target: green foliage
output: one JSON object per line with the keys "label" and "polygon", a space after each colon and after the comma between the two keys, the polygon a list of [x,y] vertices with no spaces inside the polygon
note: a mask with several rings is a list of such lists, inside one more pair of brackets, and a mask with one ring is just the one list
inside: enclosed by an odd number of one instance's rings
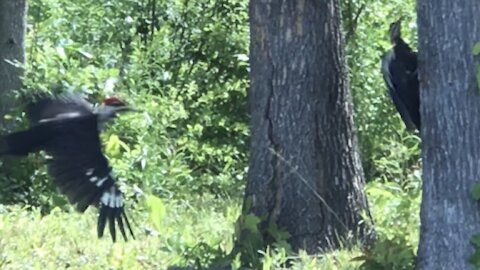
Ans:
{"label": "green foliage", "polygon": [[420,141],[419,137],[412,135],[404,135],[404,137],[387,140],[387,139],[377,142],[378,146],[378,152],[374,154],[373,159],[374,157],[375,173],[378,177],[371,180],[382,182],[394,182],[396,183],[408,191],[412,190],[417,191],[421,189],[419,171],[420,165],[419,163]]}
{"label": "green foliage", "polygon": [[[106,149],[121,180],[127,182],[126,189],[134,184],[150,193],[163,197],[187,197],[192,193],[207,193],[237,198],[242,192],[247,166],[248,134],[246,96],[248,85],[248,43],[247,0],[225,1],[157,1],[155,8],[151,1],[137,1],[125,0],[114,2],[36,0],[29,4],[25,89],[15,95],[22,101],[34,92],[58,93],[68,91],[80,92],[94,102],[108,95],[117,95],[125,98],[142,110],[141,114],[122,117],[103,137],[107,142],[112,134],[117,134],[116,150]],[[386,33],[390,21],[407,14],[402,34],[415,46],[414,1],[351,1],[343,2],[344,23],[346,31],[350,31],[347,55],[349,60],[351,86],[355,103],[355,116],[367,179],[383,177],[377,161],[388,157],[388,143],[403,143],[409,136],[403,129],[403,125],[388,96],[379,71],[380,55],[390,47]],[[22,173],[14,173],[6,177],[3,202],[20,202],[17,193],[30,194],[30,181],[25,181],[25,175],[35,175],[36,192],[51,197],[55,192],[39,165],[41,157],[35,154],[22,169]],[[10,120],[13,126],[20,128],[26,126],[20,113],[21,108],[15,108],[11,115],[21,116]],[[35,194],[22,201],[41,206],[45,201]],[[417,152],[410,156],[409,166],[418,166]]]}
{"label": "green foliage", "polygon": [[[291,236],[289,233],[275,224],[267,221],[264,217],[259,217],[251,213],[240,215],[235,225],[235,240],[236,246],[230,255],[237,258],[242,266],[247,266],[256,269],[262,268],[265,269],[271,269],[267,266],[270,262],[270,259],[268,258],[270,246],[283,254],[294,254],[288,240]],[[249,209],[250,200],[248,198],[245,209]],[[267,248],[266,253],[262,251],[266,246]],[[282,261],[282,265],[287,263],[287,261]]]}
{"label": "green foliage", "polygon": [[473,254],[469,257],[469,261],[471,264],[477,268],[480,267],[480,234],[476,234],[474,235],[473,235],[470,241],[471,245],[473,245],[474,249],[475,249],[474,254]]}
{"label": "green foliage", "polygon": [[[246,1],[220,1],[206,0],[193,2],[163,1],[153,5],[144,1],[123,0],[115,3],[84,0],[73,3],[69,1],[37,0],[29,4],[26,75],[24,80],[25,88],[16,94],[17,100],[23,101],[38,91],[52,94],[64,92],[79,92],[92,101],[98,101],[109,95],[117,95],[141,109],[142,113],[123,117],[102,136],[106,144],[106,151],[120,180],[128,182],[124,187],[128,194],[132,194],[131,186],[136,185],[147,192],[166,197],[187,198],[193,193],[200,194],[207,193],[225,197],[238,196],[241,192],[246,171],[248,136],[246,103],[248,31]],[[41,155],[33,155],[21,169],[14,168],[1,178],[3,187],[1,201],[5,203],[20,202],[51,207],[38,193],[50,198],[56,192],[44,171]],[[15,128],[26,127],[19,107],[9,114],[21,116],[10,121]]]}
{"label": "green foliage", "polygon": [[[223,201],[220,205],[218,200],[209,198],[196,200],[165,202],[167,213],[161,221],[162,228],[157,231],[151,228],[153,224],[145,215],[135,214],[131,217],[136,223],[145,224],[139,229],[135,229],[137,240],[126,242],[121,241],[113,245],[108,237],[100,240],[96,240],[95,222],[96,212],[88,211],[82,215],[73,212],[69,213],[54,208],[48,216],[41,216],[38,209],[27,211],[20,207],[0,207],[0,265],[0,269],[62,269],[66,268],[77,269],[166,269],[170,267],[195,267],[195,269],[203,269],[215,265],[219,257],[223,256],[232,248],[233,242],[231,237],[234,223],[240,212],[239,202]],[[270,248],[260,252],[264,265],[256,269],[280,269],[288,261],[292,270],[308,270],[357,269],[359,263],[350,261],[352,257],[358,255],[358,251],[335,251],[328,254],[315,256],[308,255],[304,252],[294,255],[280,248]],[[241,269],[238,260],[232,264],[232,269]]]}
{"label": "green foliage", "polygon": [[164,220],[166,213],[166,209],[161,199],[153,195],[147,195],[146,199],[146,203],[151,221],[155,226],[156,229],[159,230],[161,229],[161,222],[163,218]]}
{"label": "green foliage", "polygon": [[[480,42],[477,42],[474,46],[472,52],[474,56],[479,56],[480,54]],[[480,88],[480,66],[477,66],[476,76],[477,86],[479,90]]]}
{"label": "green foliage", "polygon": [[263,254],[259,253],[267,244],[265,238],[260,229],[260,226],[264,223],[263,219],[251,213],[241,215],[237,221],[235,227],[235,235],[236,249],[232,252],[233,257],[238,255],[242,266],[247,266],[255,268],[260,268],[264,263],[262,260]]}
{"label": "green foliage", "polygon": [[[347,57],[349,68],[350,87],[353,95],[355,114],[355,123],[357,128],[363,165],[367,180],[381,177],[375,164],[378,158],[384,158],[388,147],[384,142],[392,142],[399,143],[409,136],[405,129],[402,121],[394,107],[380,72],[381,57],[391,46],[388,35],[389,24],[403,16],[405,17],[402,26],[402,36],[414,50],[416,46],[416,26],[415,1],[411,0],[406,1],[398,0],[391,1],[357,0],[342,1],[345,32],[351,33],[347,45]],[[413,157],[418,157],[418,151]]]}
{"label": "green foliage", "polygon": [[[18,207],[0,207],[0,268],[5,269],[15,269],[28,267],[53,269],[69,267],[71,268],[96,269],[100,267],[120,269],[165,269],[170,266],[186,267],[190,266],[203,267],[228,265],[229,260],[224,260],[232,249],[235,240],[232,238],[234,225],[240,214],[240,205],[238,201],[227,201],[208,198],[191,198],[187,201],[166,201],[162,203],[165,210],[162,218],[154,220],[148,214],[151,210],[140,208],[136,211],[128,211],[135,226],[136,240],[112,245],[110,239],[96,240],[96,211],[89,210],[83,215],[77,214],[69,207],[70,212],[61,211],[56,207],[48,216],[41,216],[38,207],[31,211]],[[296,254],[281,246],[255,251],[259,259],[258,269],[284,269],[285,265],[289,265],[291,269],[321,270],[340,269],[360,269],[362,264],[365,269],[412,269],[405,243],[413,250],[417,240],[419,199],[412,195],[404,199],[401,188],[394,184],[386,186],[376,183],[370,183],[367,188],[376,218],[376,227],[379,232],[379,242],[383,244],[368,253],[361,254],[357,249],[334,251],[321,255],[308,255],[302,251]],[[260,219],[250,216],[247,227],[254,228],[259,224]],[[233,269],[240,269],[240,253],[232,263]]]}
{"label": "green foliage", "polygon": [[380,58],[391,46],[388,36],[388,30],[390,23],[403,16],[402,35],[412,48],[416,48],[416,26],[415,1],[355,1],[343,1],[343,8],[346,32],[351,33],[347,46],[347,54],[350,71],[350,82],[355,108],[355,122],[357,127],[364,168],[368,182],[367,191],[378,239],[371,249],[364,251],[362,256],[358,257],[362,269],[413,269],[418,241],[420,193],[420,141],[418,137],[405,131],[404,125],[395,109],[389,96],[380,71]]}
{"label": "green foliage", "polygon": [[[287,265],[292,269],[412,269],[418,240],[420,184],[419,138],[404,131],[403,123],[392,105],[380,73],[380,57],[390,46],[387,35],[389,23],[406,14],[402,35],[415,48],[415,1],[342,0],[345,31],[348,35],[347,56],[350,70],[349,74],[355,107],[355,118],[365,171],[370,182],[367,189],[378,235],[378,243],[370,251],[335,251],[325,255],[311,256],[303,252],[293,253],[288,244],[289,234],[273,224],[262,224],[262,218],[250,214],[238,218],[247,167],[249,130],[247,110],[248,68],[248,25],[246,0],[152,1],[33,0],[29,2],[26,72],[23,91],[13,93],[20,104],[34,93],[77,92],[98,103],[104,96],[115,95],[128,100],[141,113],[124,115],[102,135],[106,153],[130,202],[141,201],[127,207],[134,217],[139,240],[112,246],[109,240],[94,241],[95,215],[90,211],[84,216],[75,215],[64,197],[58,194],[47,175],[43,154],[30,155],[27,159],[2,160],[0,175],[0,203],[21,203],[32,212],[16,207],[0,207],[0,269],[34,268],[64,268],[161,269],[172,265],[201,267],[232,264],[234,269],[248,264],[259,269],[279,269]],[[17,130],[27,126],[20,108],[13,108],[6,120]],[[268,235],[260,235],[258,227],[266,225]],[[241,236],[236,252],[230,256],[234,243]],[[263,249],[265,238],[273,244],[269,248]]]}
{"label": "green foliage", "polygon": [[480,42],[477,42],[474,46],[472,50],[473,55],[476,56],[480,55]]}
{"label": "green foliage", "polygon": [[[474,253],[469,257],[469,261],[472,265],[476,267],[480,267],[480,234],[477,234],[473,235],[470,241],[470,243],[474,248]],[[471,190],[471,194],[473,198],[477,201],[480,200],[480,183],[475,183],[477,184],[474,184]]]}
{"label": "green foliage", "polygon": [[373,179],[366,185],[366,190],[377,236],[376,242],[370,247],[363,250],[363,254],[354,260],[362,263],[360,268],[369,270],[382,269],[414,269],[419,236],[420,221],[419,217],[421,196],[421,170],[417,158],[420,142],[416,135],[407,135],[402,141],[392,140],[386,140],[379,143],[382,150],[375,159],[375,165],[377,178]]}
{"label": "green foliage", "polygon": [[472,188],[471,193],[472,197],[476,200],[480,200],[480,184],[478,183],[476,183]]}
{"label": "green foliage", "polygon": [[171,201],[164,204],[167,213],[160,221],[160,229],[153,229],[155,225],[147,215],[129,211],[130,217],[134,224],[142,224],[134,227],[137,240],[121,241],[113,245],[108,235],[97,241],[96,234],[96,211],[87,210],[86,214],[78,214],[73,211],[67,212],[54,208],[49,215],[42,216],[38,207],[30,211],[20,207],[5,207],[0,205],[0,233],[3,237],[0,241],[0,269],[62,269],[66,268],[77,269],[165,269],[170,266],[184,267],[198,265],[205,267],[212,263],[219,255],[223,255],[232,248],[233,225],[239,214],[239,203],[231,201],[221,201],[211,198],[193,199],[189,201]]}
{"label": "green foliage", "polygon": [[477,83],[477,88],[478,86],[480,90],[480,66],[478,69],[477,67],[476,79]]}
{"label": "green foliage", "polygon": [[419,210],[421,197],[419,188],[411,188],[420,184],[420,178],[418,170],[412,180],[412,183],[402,186],[398,183],[392,182],[383,183],[376,181],[369,183],[367,187],[367,191],[372,213],[375,218],[375,227],[377,235],[377,240],[372,249],[366,250],[361,258],[363,260],[362,269],[367,269],[372,270],[379,269],[413,269],[415,261],[418,243],[419,227],[420,223],[419,216]]}

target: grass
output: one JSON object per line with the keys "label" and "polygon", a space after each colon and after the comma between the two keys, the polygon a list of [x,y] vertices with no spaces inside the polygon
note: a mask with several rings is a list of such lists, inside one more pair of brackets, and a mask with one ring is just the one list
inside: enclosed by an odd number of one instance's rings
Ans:
{"label": "grass", "polygon": [[48,215],[42,217],[39,210],[29,211],[17,206],[0,207],[0,215],[0,269],[57,269],[61,268],[80,269],[162,269],[172,265],[184,266],[193,262],[188,256],[193,256],[196,247],[200,243],[229,250],[232,246],[233,225],[239,213],[237,204],[231,203],[227,204],[223,211],[218,211],[207,203],[195,207],[183,202],[176,204],[166,205],[168,210],[160,222],[161,227],[158,231],[146,215],[138,215],[134,216],[137,240],[127,242],[119,241],[113,245],[108,235],[102,239],[96,239],[96,209],[89,210],[83,215],[73,211],[69,213],[55,209]]}
{"label": "grass", "polygon": [[[42,216],[38,208],[32,211],[18,206],[0,206],[0,269],[167,269],[172,266],[181,267],[194,267],[203,262],[212,262],[218,256],[229,253],[233,246],[234,224],[240,212],[240,203],[231,201],[220,203],[212,198],[204,200],[199,200],[194,204],[186,202],[168,202],[165,206],[166,211],[160,222],[161,227],[157,230],[147,214],[134,215],[137,240],[112,244],[109,236],[97,240],[96,233],[96,210],[92,209],[83,214],[55,209],[48,215]],[[312,256],[302,253],[294,257],[289,256],[283,251],[266,250],[264,259],[265,265],[264,269],[280,269],[283,262],[287,259],[293,260],[292,269],[355,269],[355,264],[351,262],[352,253],[347,251],[337,251],[324,256]]]}
{"label": "grass", "polygon": [[[82,215],[72,210],[68,212],[54,208],[49,215],[41,216],[40,209],[28,210],[19,206],[0,206],[0,269],[176,269],[171,267],[194,267],[189,269],[197,269],[201,266],[205,267],[221,259],[232,250],[235,223],[240,213],[241,205],[237,200],[222,200],[209,196],[185,201],[157,201],[157,213],[148,207],[148,203],[138,203],[135,208],[129,211],[134,226],[137,240],[113,243],[108,235],[102,239],[97,239],[96,234],[97,209],[90,209]],[[376,219],[376,228],[382,241],[380,246],[369,260],[374,265],[387,266],[391,269],[400,269],[413,259],[412,255],[402,257],[397,255],[404,251],[413,253],[418,241],[418,222],[419,198],[418,194],[409,197],[394,184],[369,183],[367,187],[372,212]],[[353,259],[361,255],[360,250],[338,250],[322,255],[310,256],[302,252],[294,256],[282,250],[269,249],[263,251],[263,270],[282,269],[286,261],[291,262],[291,269],[306,270],[342,270],[359,269],[361,263]],[[236,259],[232,264],[232,269],[238,269],[240,263]]]}

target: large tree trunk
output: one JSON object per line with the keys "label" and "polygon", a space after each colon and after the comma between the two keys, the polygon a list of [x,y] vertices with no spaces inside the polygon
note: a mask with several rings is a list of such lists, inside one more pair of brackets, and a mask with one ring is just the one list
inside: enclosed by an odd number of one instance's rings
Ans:
{"label": "large tree trunk", "polygon": [[472,56],[473,45],[480,40],[480,1],[476,0],[453,1],[449,0],[418,0],[418,16],[419,52],[421,95],[423,166],[423,194],[421,212],[421,230],[417,269],[471,269],[468,259],[473,252],[473,248],[469,242],[472,236],[480,232],[480,205],[474,201],[470,192],[474,184],[480,182],[480,94],[475,79],[475,72],[480,59]]}
{"label": "large tree trunk", "polygon": [[26,13],[27,7],[26,0],[0,0],[0,126],[3,122],[4,118],[4,114],[11,106],[7,94],[12,90],[19,90],[21,87],[21,77],[23,74],[23,67],[19,67],[15,63],[23,64],[25,60],[25,47],[26,19]]}
{"label": "large tree trunk", "polygon": [[318,252],[320,248],[335,248],[352,233],[355,237],[364,235],[364,224],[359,225],[363,211],[368,214],[367,200],[363,191],[364,182],[362,169],[357,149],[357,142],[353,123],[351,97],[348,90],[347,74],[341,34],[339,4],[336,0],[323,1],[311,0],[300,1],[250,0],[251,45],[250,49],[251,79],[250,97],[251,123],[251,155],[244,207],[244,213],[253,213],[264,220],[261,227],[264,242],[268,243],[270,236],[263,231],[271,223],[287,230],[291,235],[289,241],[294,249],[304,249],[311,253]]}

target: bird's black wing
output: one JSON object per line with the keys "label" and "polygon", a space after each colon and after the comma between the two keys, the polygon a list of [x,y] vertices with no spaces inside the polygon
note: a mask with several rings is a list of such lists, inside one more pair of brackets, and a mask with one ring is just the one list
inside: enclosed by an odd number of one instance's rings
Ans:
{"label": "bird's black wing", "polygon": [[41,150],[45,143],[52,139],[59,131],[54,127],[59,126],[51,123],[68,119],[80,118],[87,116],[93,116],[93,109],[91,105],[80,97],[72,94],[64,94],[55,97],[51,97],[37,95],[31,103],[27,105],[27,116],[31,123],[31,127],[27,130],[16,132],[0,137],[0,155],[24,155]]}
{"label": "bird's black wing", "polygon": [[36,125],[27,130],[20,131],[9,134],[4,136],[0,136],[0,156],[5,155],[24,156],[42,149],[42,146],[54,137],[57,132],[51,128],[51,125]]}
{"label": "bird's black wing", "polygon": [[420,109],[420,96],[419,89],[418,66],[418,58],[417,53],[412,50],[409,45],[402,40],[401,40],[392,48],[396,59],[391,68],[397,78],[393,79],[397,81],[402,80],[401,88],[397,88],[398,95],[405,105],[411,119],[419,131],[421,126]]}
{"label": "bird's black wing", "polygon": [[420,131],[421,126],[420,103],[420,93],[419,88],[420,88],[418,75],[418,71],[416,69],[414,72],[410,72],[407,81],[409,91],[404,94],[402,98],[410,100],[407,106],[409,113],[411,118],[417,129]]}
{"label": "bird's black wing", "polygon": [[100,209],[98,224],[98,236],[102,237],[108,222],[111,236],[114,242],[116,238],[115,222],[122,235],[127,241],[127,235],[125,227],[129,230],[130,234],[134,237],[130,224],[124,210],[123,196],[116,184],[106,157],[103,155],[97,126],[97,116],[92,114],[86,116],[60,120],[49,123],[57,132],[55,138],[45,145],[44,149],[50,157],[48,169],[61,193],[65,194],[71,203],[76,205],[76,209],[80,212],[84,212],[90,205],[97,205]]}
{"label": "bird's black wing", "polygon": [[93,110],[92,105],[79,96],[72,94],[65,94],[53,97],[37,97],[35,101],[27,105],[27,116],[30,121],[31,125],[69,118],[81,117],[93,114]]}
{"label": "bird's black wing", "polygon": [[[393,51],[388,51],[382,58],[381,71],[391,97],[395,106],[406,126],[407,130],[414,130],[417,126],[415,122],[412,118],[412,114],[415,110],[419,111],[418,107],[415,109],[415,105],[410,102],[416,98],[412,94],[412,90],[415,91],[415,89],[410,89],[412,85],[409,85],[409,73],[404,64],[398,59],[396,59]],[[416,90],[418,94],[418,88]]]}

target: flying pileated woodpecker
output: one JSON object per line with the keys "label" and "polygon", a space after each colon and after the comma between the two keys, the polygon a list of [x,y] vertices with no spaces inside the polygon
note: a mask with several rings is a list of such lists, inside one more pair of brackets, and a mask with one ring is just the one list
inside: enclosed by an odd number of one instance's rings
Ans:
{"label": "flying pileated woodpecker", "polygon": [[399,112],[408,130],[416,129],[420,131],[421,123],[419,107],[420,109],[419,84],[417,66],[417,53],[412,51],[408,44],[401,38],[401,23],[402,19],[391,24],[389,32],[390,38],[393,48],[383,55],[381,70],[390,95],[398,112]]}
{"label": "flying pileated woodpecker", "polygon": [[102,152],[99,134],[107,121],[116,117],[119,113],[133,110],[117,98],[107,98],[101,106],[94,107],[80,97],[71,95],[64,95],[55,97],[41,98],[27,106],[27,116],[30,121],[30,129],[13,133],[0,138],[0,156],[4,155],[23,156],[42,150],[46,152],[48,163],[48,170],[60,192],[66,195],[71,203],[76,205],[76,210],[82,213],[91,205],[99,206],[99,215],[97,229],[98,237],[102,237],[107,223],[109,224],[109,228],[112,239],[115,243],[116,237],[115,222],[123,237],[127,241],[126,227],[134,239],[133,232],[124,210],[123,196],[116,183],[107,159]]}

